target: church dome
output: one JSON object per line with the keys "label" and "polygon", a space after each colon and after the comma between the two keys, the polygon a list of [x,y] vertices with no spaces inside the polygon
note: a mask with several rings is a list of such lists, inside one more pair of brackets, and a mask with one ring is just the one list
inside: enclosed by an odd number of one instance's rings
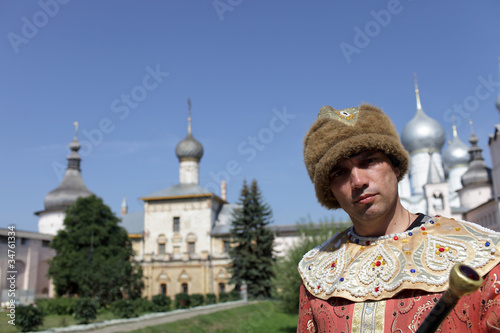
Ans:
{"label": "church dome", "polygon": [[46,211],[62,211],[70,206],[80,197],[86,197],[92,195],[86,186],[81,176],[80,164],[81,160],[78,151],[80,148],[80,144],[77,139],[75,131],[75,137],[69,146],[71,150],[71,152],[67,159],[68,159],[68,165],[63,180],[57,188],[47,194],[44,205]]}
{"label": "church dome", "polygon": [[199,161],[202,157],[204,152],[203,147],[200,142],[196,141],[189,130],[187,136],[177,145],[176,150],[176,154],[179,160],[189,159],[193,159]]}
{"label": "church dome", "polygon": [[443,162],[447,169],[450,169],[454,167],[463,165],[467,166],[469,159],[469,154],[467,145],[460,140],[456,133],[456,128],[454,125],[453,130],[454,135],[452,140],[448,147],[444,151],[442,156],[443,158]]}
{"label": "church dome", "polygon": [[412,152],[421,150],[428,151],[440,151],[444,145],[445,139],[445,132],[442,126],[435,120],[429,117],[421,108],[417,108],[415,116],[407,123],[402,132],[401,139],[403,145],[407,151]]}
{"label": "church dome", "polygon": [[464,188],[466,187],[475,185],[492,184],[492,180],[491,169],[487,167],[482,156],[482,149],[477,145],[478,139],[476,135],[472,133],[469,139],[471,146],[469,150],[470,158],[469,167],[467,171],[462,175],[461,180]]}

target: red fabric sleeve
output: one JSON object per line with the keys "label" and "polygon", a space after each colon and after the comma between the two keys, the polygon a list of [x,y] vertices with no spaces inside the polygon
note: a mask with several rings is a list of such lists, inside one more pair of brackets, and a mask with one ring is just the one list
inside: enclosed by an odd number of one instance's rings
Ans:
{"label": "red fabric sleeve", "polygon": [[299,312],[299,316],[297,329],[297,333],[310,333],[317,332],[316,325],[312,312],[312,310],[309,298],[309,294],[306,290],[302,282],[300,288]]}
{"label": "red fabric sleeve", "polygon": [[500,265],[498,265],[485,276],[483,285],[481,289],[481,297],[480,318],[481,332],[500,332]]}

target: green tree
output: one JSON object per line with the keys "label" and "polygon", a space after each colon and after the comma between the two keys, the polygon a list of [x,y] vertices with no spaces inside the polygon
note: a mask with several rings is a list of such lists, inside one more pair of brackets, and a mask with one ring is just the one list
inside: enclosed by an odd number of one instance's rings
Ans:
{"label": "green tree", "polygon": [[125,297],[134,299],[140,297],[143,286],[142,277],[142,271],[138,265],[132,262],[133,251],[125,229],[118,225],[119,220],[112,212],[110,208],[103,203],[102,199],[94,195],[84,198],[80,198],[71,206],[67,209],[64,224],[65,228],[59,231],[51,243],[51,247],[56,250],[56,255],[51,261],[48,276],[52,277],[55,288],[58,295],[89,297],[104,305]]}
{"label": "green tree", "polygon": [[232,277],[230,282],[236,285],[236,290],[239,290],[243,281],[245,281],[248,287],[248,295],[252,297],[271,297],[272,282],[271,280],[274,275],[274,267],[275,259],[273,255],[273,248],[274,234],[266,227],[271,223],[272,213],[270,207],[263,200],[257,184],[257,180],[253,180],[249,190],[245,180],[241,193],[239,201],[241,208],[237,209],[233,217],[232,227],[230,233],[234,246],[230,249],[230,254],[232,261],[231,271]]}
{"label": "green tree", "polygon": [[332,219],[325,219],[315,224],[309,217],[309,222],[302,218],[297,225],[300,237],[300,241],[286,252],[284,256],[279,258],[275,266],[275,277],[273,280],[275,287],[275,292],[273,296],[277,299],[282,301],[282,305],[285,312],[292,314],[298,314],[299,298],[299,291],[301,283],[301,278],[298,269],[298,264],[305,253],[331,238],[334,234],[351,226],[351,223],[337,223]]}

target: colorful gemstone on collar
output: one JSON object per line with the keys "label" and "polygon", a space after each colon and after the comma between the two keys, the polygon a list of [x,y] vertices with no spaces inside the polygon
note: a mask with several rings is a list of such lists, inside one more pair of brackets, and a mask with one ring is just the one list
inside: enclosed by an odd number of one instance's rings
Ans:
{"label": "colorful gemstone on collar", "polygon": [[457,231],[460,231],[460,228],[458,227],[454,229]]}
{"label": "colorful gemstone on collar", "polygon": [[381,262],[380,261],[376,261],[375,264],[378,268],[381,264]]}
{"label": "colorful gemstone on collar", "polygon": [[379,292],[379,287],[375,287],[375,292]]}
{"label": "colorful gemstone on collar", "polygon": [[357,244],[359,244],[359,239],[356,239],[355,242]]}
{"label": "colorful gemstone on collar", "polygon": [[423,231],[422,234],[425,235],[428,233],[425,231]]}
{"label": "colorful gemstone on collar", "polygon": [[340,282],[343,282],[344,280],[343,276],[341,279],[340,277]]}
{"label": "colorful gemstone on collar", "polygon": [[429,221],[430,224],[434,224],[435,222],[432,220]]}
{"label": "colorful gemstone on collar", "polygon": [[411,273],[415,273],[417,271],[415,269],[411,269],[410,271]]}
{"label": "colorful gemstone on collar", "polygon": [[411,236],[414,234],[411,232],[409,232],[408,235]]}
{"label": "colorful gemstone on collar", "polygon": [[427,229],[423,226],[419,228],[422,230],[426,230]]}
{"label": "colorful gemstone on collar", "polygon": [[366,245],[369,246],[370,245],[370,241],[366,241]]}
{"label": "colorful gemstone on collar", "polygon": [[394,236],[394,240],[396,241],[400,238],[398,236]]}
{"label": "colorful gemstone on collar", "polygon": [[485,245],[487,247],[491,246],[490,245],[490,242],[486,242]]}

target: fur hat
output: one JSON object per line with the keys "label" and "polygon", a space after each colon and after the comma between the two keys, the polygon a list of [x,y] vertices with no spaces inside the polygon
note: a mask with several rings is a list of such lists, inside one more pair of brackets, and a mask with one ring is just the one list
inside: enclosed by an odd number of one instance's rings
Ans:
{"label": "fur hat", "polygon": [[331,193],[329,176],[332,169],[339,161],[362,151],[374,149],[379,149],[389,156],[393,162],[397,161],[400,172],[398,179],[399,182],[407,172],[409,159],[408,154],[402,145],[397,132],[392,122],[388,116],[375,106],[364,104],[359,107],[337,110],[329,106],[322,106],[317,119],[306,135],[304,141],[304,160],[309,176],[314,184],[317,198],[322,205],[331,209],[337,209],[341,206]]}

